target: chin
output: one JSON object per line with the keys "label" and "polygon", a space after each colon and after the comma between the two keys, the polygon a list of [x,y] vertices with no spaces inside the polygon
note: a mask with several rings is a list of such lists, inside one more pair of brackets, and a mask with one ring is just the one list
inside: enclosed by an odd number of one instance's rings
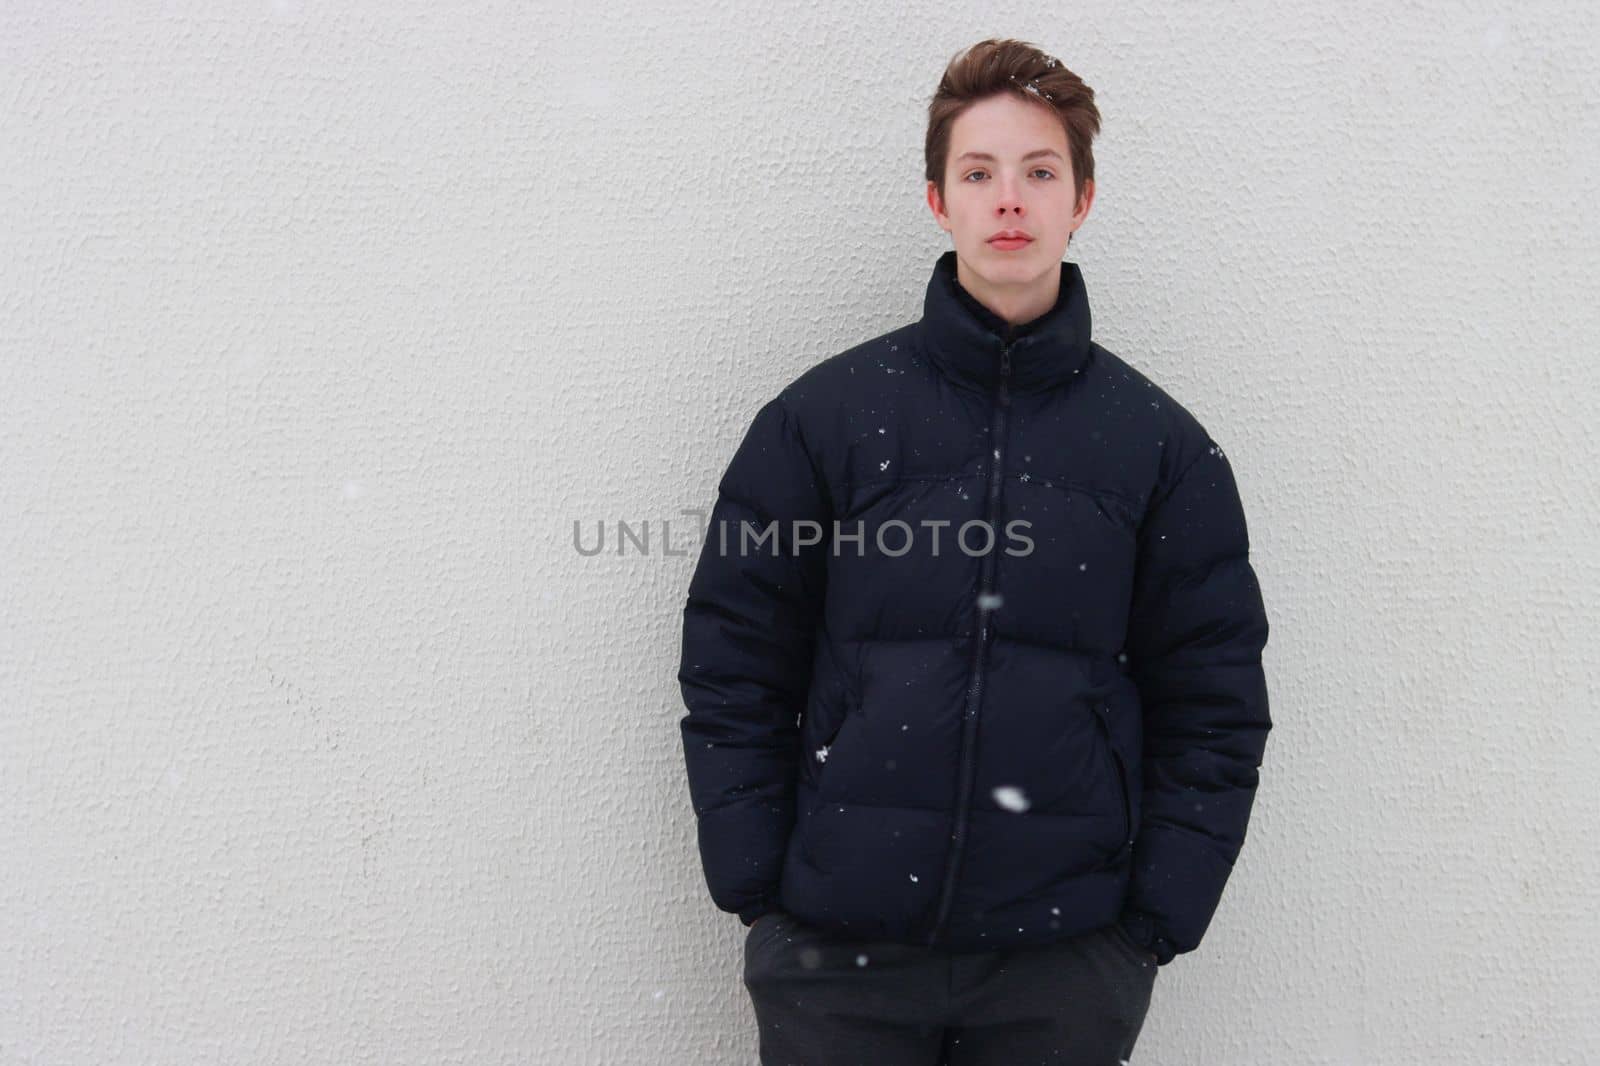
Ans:
{"label": "chin", "polygon": [[1041,252],[1038,241],[1025,248],[1010,252],[994,249],[985,244],[980,255],[980,261],[986,273],[999,278],[1014,279],[1024,275],[1033,276],[1049,265],[1048,256]]}

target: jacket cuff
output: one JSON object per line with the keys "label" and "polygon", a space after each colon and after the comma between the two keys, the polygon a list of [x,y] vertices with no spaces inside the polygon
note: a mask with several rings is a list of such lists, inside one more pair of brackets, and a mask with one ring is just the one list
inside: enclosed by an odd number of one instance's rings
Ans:
{"label": "jacket cuff", "polygon": [[743,924],[747,927],[751,926],[761,916],[779,908],[775,898],[768,896],[763,896],[755,902],[739,911],[738,915]]}
{"label": "jacket cuff", "polygon": [[1118,922],[1131,940],[1156,956],[1157,966],[1163,966],[1175,958],[1176,952],[1171,943],[1160,934],[1152,918],[1145,912],[1130,910],[1124,912],[1118,917]]}

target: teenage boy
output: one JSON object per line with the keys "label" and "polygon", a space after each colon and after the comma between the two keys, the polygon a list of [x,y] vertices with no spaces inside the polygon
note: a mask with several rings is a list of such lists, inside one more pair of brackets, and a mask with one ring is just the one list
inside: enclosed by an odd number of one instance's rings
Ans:
{"label": "teenage boy", "polygon": [[1086,288],[1078,265],[1061,259],[1094,199],[1092,142],[1100,127],[1092,90],[1056,60],[1022,41],[985,40],[952,60],[932,100],[926,142],[927,203],[955,246],[935,263],[920,319],[812,366],[760,409],[722,478],[683,614],[681,729],[703,868],[714,903],[747,923],[744,972],[766,1064],[1111,1064],[1130,1057],[1159,967],[1200,944],[1243,844],[1270,724],[1261,655],[1269,633],[1233,472],[1221,448],[1190,412],[1139,371],[1092,340]]}

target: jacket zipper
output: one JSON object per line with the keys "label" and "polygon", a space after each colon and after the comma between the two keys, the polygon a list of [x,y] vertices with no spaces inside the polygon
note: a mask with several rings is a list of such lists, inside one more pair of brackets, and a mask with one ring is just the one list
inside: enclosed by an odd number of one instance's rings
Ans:
{"label": "jacket zipper", "polygon": [[[952,843],[933,927],[925,942],[930,946],[936,945],[944,934],[966,839],[971,796],[974,787],[975,767],[974,751],[987,651],[993,635],[989,602],[994,591],[997,532],[982,562],[978,615],[979,623],[973,651],[973,673],[963,726],[958,800],[953,822]],[[1000,372],[991,420],[991,462],[985,517],[992,530],[998,515],[1002,483],[1004,437],[1009,404],[1010,346],[1008,341],[1000,352]]]}

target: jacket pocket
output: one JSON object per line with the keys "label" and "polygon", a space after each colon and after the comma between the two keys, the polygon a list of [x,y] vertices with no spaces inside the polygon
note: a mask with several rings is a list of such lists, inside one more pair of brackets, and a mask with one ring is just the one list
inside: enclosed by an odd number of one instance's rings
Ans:
{"label": "jacket pocket", "polygon": [[1112,746],[1111,751],[1117,775],[1119,794],[1121,802],[1121,834],[1118,852],[1131,846],[1131,820],[1130,799],[1126,767],[1120,753]]}
{"label": "jacket pocket", "polygon": [[836,648],[825,629],[819,629],[804,718],[801,724],[802,781],[820,790],[827,752],[833,744],[848,718],[850,709],[850,676],[845,672]]}
{"label": "jacket pocket", "polygon": [[1131,804],[1126,766],[1114,742],[1104,716],[1109,712],[1104,704],[1096,704],[1094,712],[1109,767],[1115,780],[1120,812],[1118,846],[1115,853],[1119,854],[1130,845],[1131,825]]}
{"label": "jacket pocket", "polygon": [[835,754],[846,731],[856,716],[853,699],[847,698],[839,721],[827,738],[815,749],[807,754],[814,764],[813,780],[819,804],[825,792],[829,762],[835,760]]}

